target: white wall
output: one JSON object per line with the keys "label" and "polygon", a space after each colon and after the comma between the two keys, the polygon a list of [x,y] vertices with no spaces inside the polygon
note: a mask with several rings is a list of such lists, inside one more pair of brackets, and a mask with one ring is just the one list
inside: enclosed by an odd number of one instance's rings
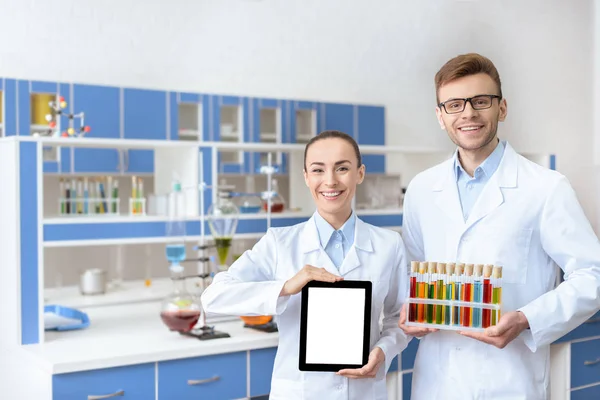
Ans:
{"label": "white wall", "polygon": [[493,60],[500,71],[509,108],[508,121],[501,126],[501,135],[521,151],[557,153],[559,170],[571,179],[592,222],[596,219],[594,190],[588,190],[594,150],[593,117],[594,6],[592,0],[508,0],[492,2],[481,0],[358,1],[338,0],[199,0],[158,1],[118,0],[88,1],[77,0],[31,1],[0,0],[0,76],[249,95],[384,104],[387,108],[388,144],[450,146],[446,135],[437,126],[433,111],[435,99],[432,76],[449,57],[468,51],[482,52]]}

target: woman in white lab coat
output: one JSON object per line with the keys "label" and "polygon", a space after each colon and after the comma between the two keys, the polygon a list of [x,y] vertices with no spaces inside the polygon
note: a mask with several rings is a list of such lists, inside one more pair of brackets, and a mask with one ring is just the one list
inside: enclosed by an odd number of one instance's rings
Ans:
{"label": "woman in white lab coat", "polygon": [[[439,331],[433,332],[405,326],[405,311],[399,322],[407,334],[421,337],[413,372],[412,400],[451,399],[505,399],[540,400],[549,398],[550,362],[549,347],[551,343],[582,323],[600,309],[600,245],[586,218],[568,181],[564,176],[532,162],[517,154],[509,144],[498,140],[497,126],[507,115],[506,101],[502,97],[498,72],[489,60],[479,55],[469,54],[452,59],[435,75],[439,106],[436,110],[439,122],[458,148],[453,158],[417,175],[409,184],[404,203],[403,237],[411,260],[491,264],[503,266],[502,316],[497,326],[480,333]],[[564,282],[555,288],[558,266],[564,271]]]}
{"label": "woman in white lab coat", "polygon": [[[357,144],[349,135],[336,131],[326,131],[315,137],[307,144],[304,155],[304,171],[305,181],[314,198],[317,211],[307,222],[288,227],[271,228],[261,240],[232,264],[228,271],[216,274],[213,282],[202,294],[202,304],[207,312],[231,315],[278,315],[279,343],[273,371],[270,399],[341,399],[387,399],[386,373],[392,360],[407,345],[407,338],[396,323],[407,291],[406,257],[402,240],[398,233],[365,223],[355,216],[351,206],[357,185],[363,182],[365,171]],[[371,348],[368,364],[362,368],[332,372],[304,372],[299,370],[299,345],[301,290],[310,280],[334,282],[342,279],[371,281],[373,285],[372,295]],[[383,328],[380,327],[380,317],[383,312]]]}

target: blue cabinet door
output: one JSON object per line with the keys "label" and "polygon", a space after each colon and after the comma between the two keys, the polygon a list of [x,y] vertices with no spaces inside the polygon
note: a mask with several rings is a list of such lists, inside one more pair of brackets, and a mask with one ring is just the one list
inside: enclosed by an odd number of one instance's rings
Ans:
{"label": "blue cabinet door", "polygon": [[416,339],[412,339],[409,343],[407,347],[401,354],[401,369],[406,370],[413,369],[419,342],[420,341]]}
{"label": "blue cabinet door", "polygon": [[402,375],[402,400],[410,400],[411,396],[412,386],[412,373],[405,373],[403,374]]}
{"label": "blue cabinet door", "polygon": [[90,396],[103,396],[123,392],[123,394],[115,398],[127,400],[146,400],[155,398],[155,366],[153,363],[122,367],[112,368],[65,374],[54,375],[52,380],[53,390],[53,400],[77,400],[86,399]]}
{"label": "blue cabinet door", "polygon": [[355,138],[356,138],[355,125],[355,105],[341,104],[324,103],[324,130],[336,130],[341,131]]}
{"label": "blue cabinet door", "polygon": [[571,390],[570,397],[571,400],[596,400],[600,399],[600,381],[594,386],[588,387],[584,389],[580,389],[572,391]]}
{"label": "blue cabinet door", "polygon": [[[355,137],[360,145],[385,145],[385,108],[377,106],[358,106],[357,116],[358,124],[358,131]],[[363,157],[363,163],[366,167],[367,173],[385,173],[385,155],[371,154],[365,154]]]}
{"label": "blue cabinet door", "polygon": [[268,348],[266,349],[254,350],[250,352],[250,393],[251,397],[265,395],[270,393],[271,384],[274,362],[277,350],[277,348]]}
{"label": "blue cabinet door", "polygon": [[581,325],[570,332],[566,335],[556,341],[557,342],[566,342],[584,338],[596,336],[600,336],[600,312],[597,313]]}
{"label": "blue cabinet door", "polygon": [[[125,88],[123,94],[124,102],[123,106],[124,124],[124,137],[127,139],[140,139],[163,140],[167,140],[167,114],[169,93],[162,91]],[[130,150],[127,159],[125,172],[132,173],[152,173],[154,170],[154,155],[152,150]]]}
{"label": "blue cabinet door", "polygon": [[571,343],[571,388],[576,388],[582,386],[600,382],[600,339]]}
{"label": "blue cabinet door", "polygon": [[[85,137],[119,139],[121,135],[120,128],[120,89],[115,87],[74,84],[73,90],[74,97],[73,108],[75,113],[83,112],[85,116],[85,124],[91,127],[91,131]],[[102,173],[115,174],[120,172],[122,163],[118,149],[100,149],[74,148],[74,172],[79,173]]]}
{"label": "blue cabinet door", "polygon": [[246,387],[247,359],[246,352],[239,352],[219,355],[162,362],[158,363],[158,398],[183,400],[190,399],[210,399],[215,400],[244,398],[246,394]]}

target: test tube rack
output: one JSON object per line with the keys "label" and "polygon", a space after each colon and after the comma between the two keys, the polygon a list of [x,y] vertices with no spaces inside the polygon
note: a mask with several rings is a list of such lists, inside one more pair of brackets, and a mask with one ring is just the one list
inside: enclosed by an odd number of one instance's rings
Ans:
{"label": "test tube rack", "polygon": [[459,331],[483,331],[488,327],[496,325],[500,319],[502,307],[501,300],[502,276],[502,267],[493,265],[454,263],[420,262],[413,261],[411,265],[410,284],[410,294],[407,300],[408,310],[406,325],[409,326]]}

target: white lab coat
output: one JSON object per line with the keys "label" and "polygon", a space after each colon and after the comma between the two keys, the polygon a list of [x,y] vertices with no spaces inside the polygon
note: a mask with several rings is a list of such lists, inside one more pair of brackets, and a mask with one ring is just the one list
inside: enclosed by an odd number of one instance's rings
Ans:
{"label": "white lab coat", "polygon": [[[414,260],[492,264],[503,266],[503,312],[521,310],[527,318],[531,327],[502,350],[449,331],[440,331],[426,336],[420,342],[413,373],[412,400],[453,399],[520,399],[535,400],[549,398],[549,383],[550,373],[549,344],[584,322],[600,308],[600,245],[583,212],[567,179],[557,172],[546,169],[522,157],[507,142],[503,158],[497,170],[483,189],[466,222],[464,222],[451,159],[417,175],[410,184],[406,194],[404,207],[403,236],[409,257]],[[554,289],[558,271],[556,264],[565,271],[565,281]]]}
{"label": "white lab coat", "polygon": [[[201,298],[204,309],[208,312],[231,315],[278,315],[279,341],[273,372],[270,399],[312,399],[345,400],[386,399],[386,372],[393,358],[407,346],[408,339],[397,325],[400,310],[406,297],[408,287],[405,250],[401,237],[398,233],[368,224],[356,218],[355,239],[338,272],[321,245],[313,216],[307,222],[288,227],[269,229],[266,234],[252,249],[247,251],[225,272],[218,273]],[[373,284],[372,296],[371,349],[378,345],[385,353],[385,368],[380,368],[376,378],[362,379],[349,379],[330,372],[304,372],[299,370],[299,336],[301,293],[292,296],[278,297],[285,283],[307,264],[325,269],[335,275],[340,275],[349,280],[370,280]],[[379,322],[383,310],[382,328]]]}

